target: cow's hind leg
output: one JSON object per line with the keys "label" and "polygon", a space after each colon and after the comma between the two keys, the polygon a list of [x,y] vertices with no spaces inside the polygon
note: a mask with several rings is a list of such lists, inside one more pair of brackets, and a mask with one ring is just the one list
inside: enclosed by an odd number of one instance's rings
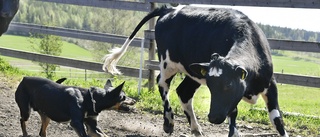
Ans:
{"label": "cow's hind leg", "polygon": [[163,113],[164,122],[163,126],[163,130],[167,133],[172,133],[173,131],[174,124],[173,119],[173,114],[171,106],[170,107],[169,97],[168,93],[169,93],[170,82],[171,82],[174,76],[174,75],[168,78],[165,77],[160,74],[157,78],[159,90],[159,92],[161,96],[163,103],[164,110]]}
{"label": "cow's hind leg", "polygon": [[277,130],[281,136],[286,137],[288,136],[287,132],[286,132],[284,127],[284,123],[282,119],[282,115],[281,115],[278,103],[278,93],[275,80],[272,80],[272,81],[270,84],[269,88],[264,91],[262,95],[263,98],[266,103],[268,109],[269,115],[270,120],[273,125]]}
{"label": "cow's hind leg", "polygon": [[193,98],[195,91],[196,93],[197,88],[199,88],[200,84],[191,79],[190,77],[186,76],[176,90],[178,95],[185,114],[191,127],[192,134],[196,135],[197,136],[202,136],[203,134],[200,126],[197,121],[193,108]]}

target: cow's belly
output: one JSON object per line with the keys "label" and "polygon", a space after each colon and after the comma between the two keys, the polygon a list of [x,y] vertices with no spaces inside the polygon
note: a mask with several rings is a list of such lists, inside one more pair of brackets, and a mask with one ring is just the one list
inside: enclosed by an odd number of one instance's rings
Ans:
{"label": "cow's belly", "polygon": [[191,78],[195,81],[203,85],[206,85],[206,80],[204,79],[200,79],[196,77],[190,75],[186,70],[183,65],[179,62],[175,62],[170,59],[170,56],[168,50],[166,52],[166,57],[164,60],[162,55],[159,66],[160,68],[161,73],[164,73],[161,75],[166,77],[166,79],[177,73],[183,73],[190,77]]}

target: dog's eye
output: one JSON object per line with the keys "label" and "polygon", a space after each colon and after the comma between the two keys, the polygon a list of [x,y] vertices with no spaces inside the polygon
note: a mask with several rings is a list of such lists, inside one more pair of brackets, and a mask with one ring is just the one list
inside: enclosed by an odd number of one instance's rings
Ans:
{"label": "dog's eye", "polygon": [[119,100],[124,101],[126,100],[126,96],[121,96],[121,99]]}

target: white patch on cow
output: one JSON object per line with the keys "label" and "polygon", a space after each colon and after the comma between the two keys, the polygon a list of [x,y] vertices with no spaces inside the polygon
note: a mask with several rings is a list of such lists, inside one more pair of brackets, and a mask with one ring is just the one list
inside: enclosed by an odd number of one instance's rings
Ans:
{"label": "white patch on cow", "polygon": [[[170,59],[170,55],[168,49],[166,52],[166,58],[164,61],[163,56],[164,55],[161,55],[159,67],[160,67],[160,74],[161,76],[158,84],[160,85],[164,85],[165,84],[165,80],[169,78],[173,75],[179,72],[186,74],[188,76],[197,82],[203,85],[206,85],[206,80],[204,79],[200,79],[192,76],[188,73],[187,72],[184,67],[180,62],[174,62]],[[166,68],[164,68],[164,63],[166,62],[167,64]]]}
{"label": "white patch on cow", "polygon": [[[230,136],[233,137],[239,137],[240,136],[238,130],[234,127],[233,126],[234,130],[234,134]],[[228,117],[228,122],[230,126],[231,123],[231,119],[232,118]]]}
{"label": "white patch on cow", "polygon": [[269,111],[269,118],[273,126],[276,127],[274,121],[275,118],[280,117],[280,114],[278,110],[277,109],[273,109],[270,113]]}
{"label": "white patch on cow", "polygon": [[202,133],[202,130],[200,126],[197,121],[194,111],[192,104],[193,100],[192,99],[194,98],[191,98],[187,103],[183,103],[180,98],[180,101],[181,105],[184,111],[189,115],[190,119],[191,132],[192,131],[199,131],[197,132]]}
{"label": "white patch on cow", "polygon": [[248,103],[252,104],[256,104],[257,100],[259,96],[258,95],[255,95],[251,96],[251,99],[249,99],[245,97],[242,98],[242,100],[246,101]]}
{"label": "white patch on cow", "polygon": [[72,87],[66,89],[65,88],[66,92],[67,90],[70,95],[74,95],[75,93],[75,92],[74,88],[70,88]]}
{"label": "white patch on cow", "polygon": [[265,88],[263,92],[261,93],[262,97],[266,104],[267,106],[268,100],[268,99],[266,95],[268,91],[268,88]]}
{"label": "white patch on cow", "polygon": [[268,87],[267,89],[266,87],[262,93],[263,94],[265,94],[266,95],[268,91]]}
{"label": "white patch on cow", "polygon": [[97,121],[99,120],[99,116],[98,115],[96,116],[87,116],[87,114],[85,114],[85,118],[89,118]]}
{"label": "white patch on cow", "polygon": [[240,137],[240,135],[237,129],[234,127],[234,134],[230,137]]}
{"label": "white patch on cow", "polygon": [[208,75],[209,73],[209,76],[219,77],[222,73],[222,69],[214,67],[212,68],[210,68]]}
{"label": "white patch on cow", "polygon": [[175,11],[174,10],[174,14],[176,14],[187,5],[179,5],[176,7],[174,7]]}
{"label": "white patch on cow", "polygon": [[172,112],[170,111],[166,111],[165,113],[165,117],[169,120],[169,124],[170,122],[173,126],[174,123],[173,120],[171,116],[172,116]]}

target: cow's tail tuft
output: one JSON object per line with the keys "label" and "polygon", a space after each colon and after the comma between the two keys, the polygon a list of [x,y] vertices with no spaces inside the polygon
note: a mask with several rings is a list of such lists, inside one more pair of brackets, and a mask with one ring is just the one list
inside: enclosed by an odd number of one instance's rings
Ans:
{"label": "cow's tail tuft", "polygon": [[125,42],[122,46],[121,48],[116,48],[109,50],[110,54],[108,54],[103,57],[104,63],[102,69],[106,72],[108,72],[112,74],[122,74],[116,67],[116,65],[119,60],[123,55],[126,51],[129,45],[133,39],[131,39],[127,38]]}
{"label": "cow's tail tuft", "polygon": [[116,68],[116,64],[126,51],[128,47],[134,38],[136,34],[143,25],[149,20],[154,17],[158,16],[162,16],[169,12],[173,10],[172,8],[168,8],[164,6],[163,7],[155,9],[155,10],[151,12],[141,20],[132,33],[126,40],[124,44],[123,44],[121,48],[117,48],[110,50],[110,54],[105,55],[103,59],[104,61],[104,63],[102,69],[106,72],[108,72],[112,74],[121,74],[121,72]]}

